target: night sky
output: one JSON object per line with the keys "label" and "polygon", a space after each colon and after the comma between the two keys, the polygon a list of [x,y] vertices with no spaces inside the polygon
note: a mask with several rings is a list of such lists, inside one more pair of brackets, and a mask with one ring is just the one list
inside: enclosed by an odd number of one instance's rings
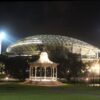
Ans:
{"label": "night sky", "polygon": [[83,2],[77,1],[51,1],[28,1],[30,2],[22,1],[10,2],[4,1],[6,2],[0,2],[0,30],[4,30],[7,32],[7,36],[8,36],[5,41],[3,41],[4,48],[7,48],[8,45],[15,42],[20,39],[25,37],[30,36],[37,34],[56,34],[69,36],[85,41],[94,45],[100,47],[100,2],[90,1],[92,2],[87,1]]}

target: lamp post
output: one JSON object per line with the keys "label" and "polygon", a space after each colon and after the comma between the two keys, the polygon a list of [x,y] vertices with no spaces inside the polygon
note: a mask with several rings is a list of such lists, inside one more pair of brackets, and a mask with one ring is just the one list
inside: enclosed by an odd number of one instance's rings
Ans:
{"label": "lamp post", "polygon": [[0,55],[2,52],[2,40],[3,40],[5,36],[5,33],[6,32],[2,31],[0,33]]}

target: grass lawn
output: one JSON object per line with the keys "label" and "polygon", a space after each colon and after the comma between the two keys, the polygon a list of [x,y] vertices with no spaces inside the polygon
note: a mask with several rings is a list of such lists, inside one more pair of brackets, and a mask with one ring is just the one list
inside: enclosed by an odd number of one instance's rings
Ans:
{"label": "grass lawn", "polygon": [[100,100],[100,87],[89,87],[81,85],[68,85],[60,87],[44,87],[32,86],[24,85],[20,85],[16,83],[11,83],[7,84],[0,84],[0,100]]}

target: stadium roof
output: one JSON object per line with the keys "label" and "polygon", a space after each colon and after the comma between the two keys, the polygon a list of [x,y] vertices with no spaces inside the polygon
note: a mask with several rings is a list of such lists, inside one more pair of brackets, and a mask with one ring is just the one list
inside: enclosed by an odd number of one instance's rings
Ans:
{"label": "stadium roof", "polygon": [[19,50],[24,52],[25,50],[26,54],[28,52],[32,52],[32,51],[34,47],[34,45],[39,45],[40,44],[47,45],[62,46],[67,47],[65,46],[71,45],[72,46],[73,45],[81,47],[84,47],[90,49],[99,50],[100,52],[99,48],[96,47],[92,45],[77,39],[71,37],[58,35],[33,35],[35,36],[30,36],[22,39],[13,44],[8,47],[6,51],[11,53],[12,52],[17,53],[18,51]]}

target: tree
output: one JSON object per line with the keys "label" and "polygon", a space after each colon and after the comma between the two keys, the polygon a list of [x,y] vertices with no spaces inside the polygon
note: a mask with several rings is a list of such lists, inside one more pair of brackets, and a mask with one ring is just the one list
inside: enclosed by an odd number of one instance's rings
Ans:
{"label": "tree", "polygon": [[21,80],[24,80],[26,77],[26,70],[28,67],[27,58],[18,56],[19,57],[15,57],[9,58],[5,61],[6,69],[7,72],[6,73],[12,77],[17,78]]}
{"label": "tree", "polygon": [[63,74],[61,75],[65,77],[63,78],[65,78],[69,81],[72,79],[70,78],[74,78],[74,82],[75,80],[79,75],[80,77],[81,71],[81,70],[84,65],[80,58],[80,55],[78,54],[74,54],[69,52],[68,54],[68,58],[64,60],[63,61],[60,65],[59,67],[59,71],[61,71],[58,73]]}

